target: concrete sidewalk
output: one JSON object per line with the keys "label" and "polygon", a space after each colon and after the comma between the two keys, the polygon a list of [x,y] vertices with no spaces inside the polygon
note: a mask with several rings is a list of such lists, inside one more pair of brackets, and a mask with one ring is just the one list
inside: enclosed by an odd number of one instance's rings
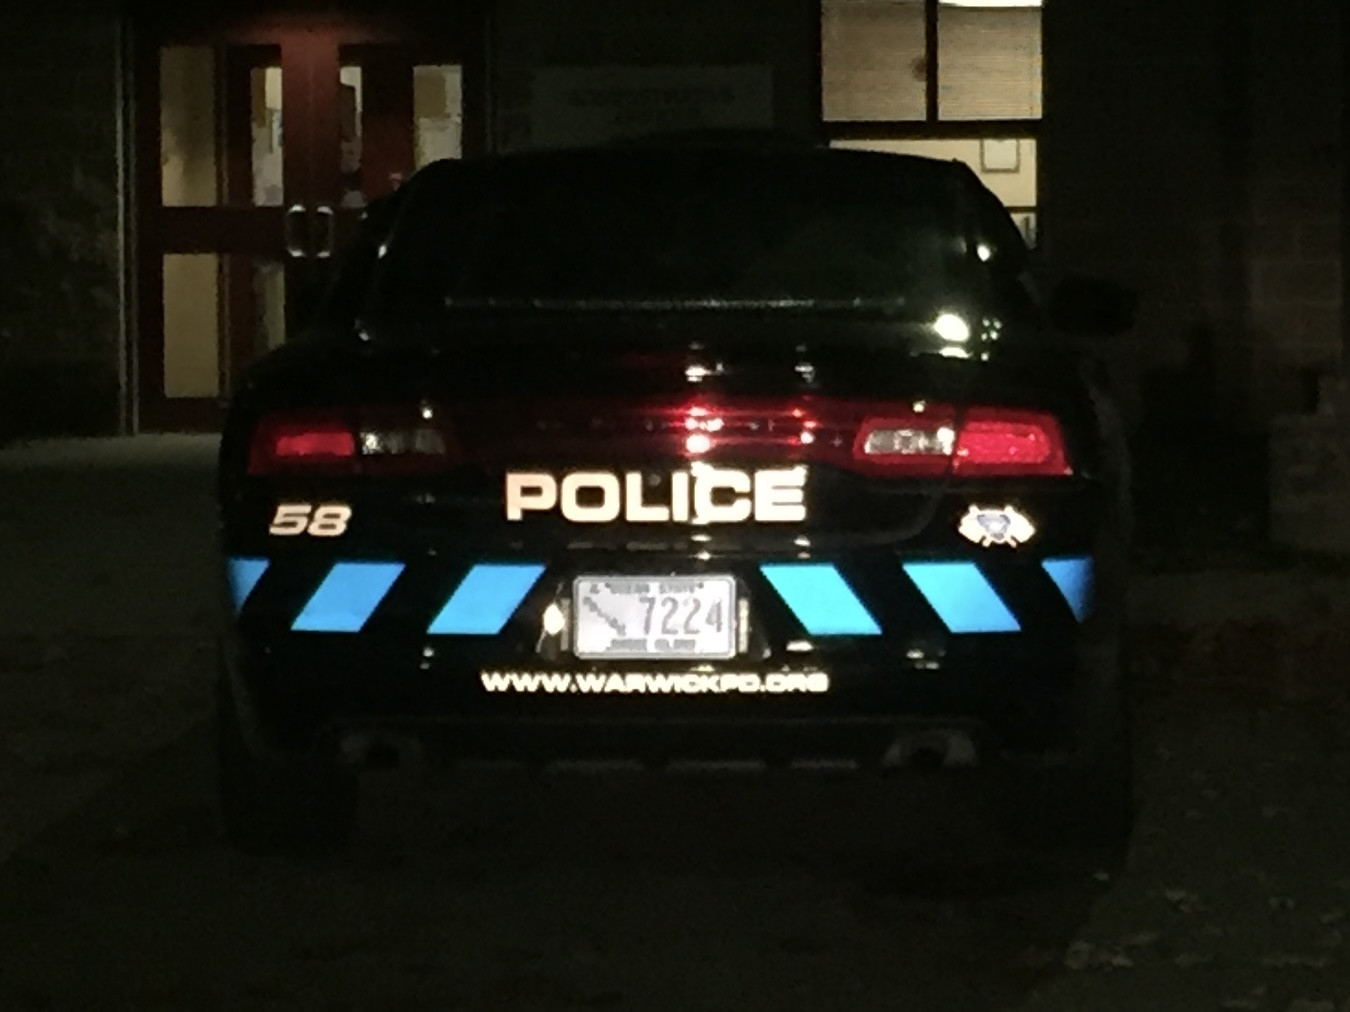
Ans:
{"label": "concrete sidewalk", "polygon": [[12,446],[0,452],[0,556],[5,562],[0,584],[0,636],[27,635],[117,636],[210,635],[219,575],[215,559],[213,481],[217,438],[197,436],[148,436],[123,439],[57,441]]}

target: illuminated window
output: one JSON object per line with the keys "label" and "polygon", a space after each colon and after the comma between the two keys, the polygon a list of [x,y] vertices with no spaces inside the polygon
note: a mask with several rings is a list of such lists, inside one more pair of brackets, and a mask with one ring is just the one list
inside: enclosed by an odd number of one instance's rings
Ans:
{"label": "illuminated window", "polygon": [[1031,243],[1037,236],[1037,140],[1042,112],[1041,8],[1038,0],[821,0],[821,111],[826,134],[833,145],[950,158],[966,162],[1007,206]]}

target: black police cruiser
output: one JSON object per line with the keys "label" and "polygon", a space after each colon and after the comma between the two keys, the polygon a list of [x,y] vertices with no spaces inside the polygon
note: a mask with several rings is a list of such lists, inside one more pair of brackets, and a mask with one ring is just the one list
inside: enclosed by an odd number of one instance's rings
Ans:
{"label": "black police cruiser", "polygon": [[1091,337],[1129,328],[1132,297],[1106,282],[1074,277],[1039,295],[1024,239],[999,201],[960,163],[813,146],[644,145],[528,153],[430,165],[369,216],[312,328],[255,366],[233,399],[221,446],[219,487],[229,618],[219,689],[220,792],[228,833],[237,846],[308,849],[342,844],[353,832],[360,769],[412,747],[430,757],[540,761],[611,758],[662,767],[679,760],[837,761],[884,769],[921,757],[980,763],[1020,756],[1056,786],[1035,816],[1091,841],[1122,838],[1130,820],[1129,739],[1120,645],[1129,520],[1124,442],[1095,372]]}

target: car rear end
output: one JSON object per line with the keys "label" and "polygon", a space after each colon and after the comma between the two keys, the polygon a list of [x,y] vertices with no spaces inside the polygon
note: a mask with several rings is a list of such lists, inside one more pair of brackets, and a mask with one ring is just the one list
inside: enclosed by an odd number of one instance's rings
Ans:
{"label": "car rear end", "polygon": [[[222,696],[250,754],[324,770],[412,748],[446,758],[511,760],[730,761],[896,766],[915,758],[964,763],[1006,755],[1070,753],[1080,746],[1082,702],[1104,674],[1082,661],[1093,645],[1113,646],[1121,535],[1110,448],[1073,359],[1039,343],[1031,310],[1002,296],[982,273],[999,237],[983,237],[960,176],[935,163],[815,152],[793,156],[683,156],[685,213],[640,220],[645,201],[678,185],[637,154],[501,164],[444,194],[424,180],[388,243],[358,337],[298,346],[266,363],[236,401],[222,447],[223,542],[232,638]],[[566,184],[611,175],[575,212],[558,213]],[[814,196],[823,180],[865,192],[842,210]],[[488,230],[500,251],[448,252],[429,236],[483,241]],[[777,168],[780,193],[756,204],[750,189],[766,168]],[[617,198],[630,231],[594,221]],[[724,225],[727,202],[747,201],[746,226]],[[467,211],[466,191],[500,212]],[[527,242],[558,245],[527,256]]]}

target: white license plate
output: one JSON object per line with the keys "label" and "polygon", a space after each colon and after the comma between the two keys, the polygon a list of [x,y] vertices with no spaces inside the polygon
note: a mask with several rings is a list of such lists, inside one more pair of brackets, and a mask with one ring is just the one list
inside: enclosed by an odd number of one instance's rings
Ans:
{"label": "white license plate", "polygon": [[735,656],[736,634],[735,578],[729,575],[637,577],[612,575],[578,576],[573,587],[573,654],[583,659],[725,659]]}

